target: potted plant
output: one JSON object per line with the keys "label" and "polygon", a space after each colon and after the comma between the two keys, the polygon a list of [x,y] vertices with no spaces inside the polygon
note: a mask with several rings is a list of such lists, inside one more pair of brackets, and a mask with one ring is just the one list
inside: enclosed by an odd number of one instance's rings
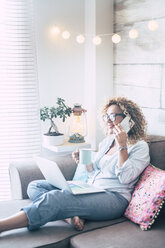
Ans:
{"label": "potted plant", "polygon": [[62,145],[64,141],[64,134],[60,133],[57,126],[54,121],[55,118],[61,118],[64,123],[66,119],[70,115],[72,111],[70,107],[64,104],[65,100],[61,98],[57,98],[57,103],[56,101],[57,106],[55,107],[46,107],[46,106],[40,109],[40,119],[43,121],[48,120],[46,119],[50,120],[50,126],[48,132],[43,135],[43,140],[44,144],[49,145]]}

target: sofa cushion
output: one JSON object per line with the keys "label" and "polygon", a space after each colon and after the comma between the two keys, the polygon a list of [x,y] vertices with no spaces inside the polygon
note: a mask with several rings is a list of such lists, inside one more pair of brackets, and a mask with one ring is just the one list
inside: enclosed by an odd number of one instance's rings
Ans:
{"label": "sofa cushion", "polygon": [[[72,226],[67,224],[63,221],[56,221],[50,222],[43,226],[39,229],[35,231],[29,231],[25,228],[16,229],[4,232],[0,234],[0,248],[10,248],[8,247],[16,248],[29,248],[36,247],[34,248],[41,247],[58,247],[62,248],[69,247],[70,238],[78,234],[89,231],[106,226],[112,225],[116,223],[120,223],[126,220],[125,216],[121,218],[109,221],[91,222],[93,221],[86,222],[84,230],[80,232],[75,230]],[[0,202],[0,219],[6,217],[15,213],[21,209],[24,206],[30,203],[30,200],[12,200],[10,201]]]}
{"label": "sofa cushion", "polygon": [[110,248],[129,248],[127,247],[136,248],[161,248],[165,247],[165,240],[164,236],[165,232],[165,215],[164,218],[159,219],[155,224],[151,230],[147,232],[143,232],[137,225],[129,221],[126,221],[122,223],[113,225],[112,226],[103,228],[86,233],[81,234],[74,237],[70,240],[71,245],[70,248],[101,248],[105,247]]}
{"label": "sofa cushion", "polygon": [[151,226],[155,220],[155,217],[157,217],[164,202],[165,194],[165,171],[159,169],[151,165],[149,165],[144,171],[142,174],[140,179],[136,186],[134,191],[132,195],[132,198],[125,212],[125,216],[134,222],[139,224],[142,229],[146,230],[151,227]]}
{"label": "sofa cushion", "polygon": [[155,165],[159,168],[165,170],[165,155],[164,157],[165,151],[165,136],[149,135],[151,136],[148,136],[149,149],[150,151],[151,163]]}

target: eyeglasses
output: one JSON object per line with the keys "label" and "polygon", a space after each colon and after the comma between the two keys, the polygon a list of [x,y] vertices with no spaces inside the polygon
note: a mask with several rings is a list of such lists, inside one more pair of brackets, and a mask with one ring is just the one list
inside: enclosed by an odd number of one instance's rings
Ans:
{"label": "eyeglasses", "polygon": [[103,120],[106,122],[110,120],[110,121],[114,122],[115,121],[117,116],[122,116],[124,119],[125,115],[123,113],[117,114],[119,113],[114,113],[110,114],[111,115],[106,114],[103,116]]}

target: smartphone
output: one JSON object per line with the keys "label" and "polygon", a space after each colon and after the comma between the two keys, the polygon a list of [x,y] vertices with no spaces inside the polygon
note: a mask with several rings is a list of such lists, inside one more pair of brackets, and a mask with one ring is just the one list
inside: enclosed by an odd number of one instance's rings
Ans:
{"label": "smartphone", "polygon": [[132,127],[133,127],[135,123],[134,122],[130,117],[126,116],[122,121],[120,124],[127,134],[129,132]]}

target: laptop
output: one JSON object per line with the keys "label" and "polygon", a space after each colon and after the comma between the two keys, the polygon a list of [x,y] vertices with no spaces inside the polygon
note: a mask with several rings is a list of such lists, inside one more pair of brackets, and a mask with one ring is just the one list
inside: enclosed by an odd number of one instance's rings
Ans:
{"label": "laptop", "polygon": [[66,181],[66,180],[58,166],[54,161],[49,160],[42,157],[34,157],[34,159],[45,178],[50,184],[60,189],[69,191],[70,192],[75,195],[84,194],[89,194],[94,193],[105,192],[105,190],[100,188],[97,188],[93,186],[83,182],[79,181]]}

